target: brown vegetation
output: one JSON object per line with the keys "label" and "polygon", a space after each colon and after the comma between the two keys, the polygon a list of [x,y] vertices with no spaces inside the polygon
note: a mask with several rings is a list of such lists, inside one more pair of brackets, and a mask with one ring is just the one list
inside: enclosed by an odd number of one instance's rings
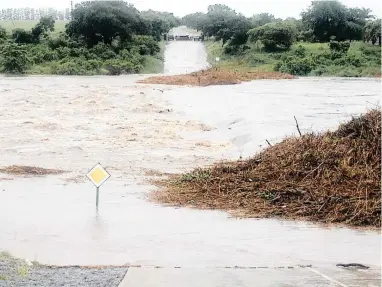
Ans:
{"label": "brown vegetation", "polygon": [[156,76],[141,80],[137,83],[161,84],[172,85],[208,86],[211,85],[227,85],[238,84],[244,82],[261,79],[292,79],[296,77],[288,74],[284,74],[277,72],[246,72],[242,71],[222,70],[215,68],[210,68],[212,69],[204,70],[188,74],[167,76]]}
{"label": "brown vegetation", "polygon": [[61,170],[50,169],[46,169],[37,167],[29,166],[24,166],[12,165],[14,166],[3,167],[5,168],[0,168],[0,173],[3,173],[17,175],[43,175],[60,174],[65,172]]}
{"label": "brown vegetation", "polygon": [[373,110],[340,126],[337,131],[318,134],[307,134],[300,137],[288,138],[247,160],[233,162],[221,163],[208,168],[198,169],[186,174],[174,176],[168,180],[158,182],[164,189],[153,194],[155,200],[165,203],[240,212],[242,216],[255,217],[278,217],[290,219],[299,219],[327,223],[341,223],[353,226],[381,227],[381,115],[379,110]]}

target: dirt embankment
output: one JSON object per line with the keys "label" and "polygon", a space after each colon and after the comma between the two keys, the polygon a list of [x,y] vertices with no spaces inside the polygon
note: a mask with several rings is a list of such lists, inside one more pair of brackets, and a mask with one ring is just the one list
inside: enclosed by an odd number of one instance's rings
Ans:
{"label": "dirt embankment", "polygon": [[336,131],[319,134],[307,134],[300,137],[290,137],[247,160],[217,164],[211,167],[195,170],[189,173],[180,175],[157,183],[164,188],[153,194],[154,199],[164,203],[230,211],[241,216],[256,217],[276,217],[290,219],[299,219],[327,223],[338,223],[355,226],[381,227],[381,115],[379,110],[373,110],[340,126]]}
{"label": "dirt embankment", "polygon": [[188,74],[177,75],[167,76],[156,76],[141,80],[137,83],[159,84],[172,85],[206,86],[213,85],[227,85],[238,84],[244,82],[261,79],[292,79],[296,77],[288,74],[284,74],[277,72],[247,72],[241,71],[221,70],[217,68],[210,68],[212,69],[204,70]]}

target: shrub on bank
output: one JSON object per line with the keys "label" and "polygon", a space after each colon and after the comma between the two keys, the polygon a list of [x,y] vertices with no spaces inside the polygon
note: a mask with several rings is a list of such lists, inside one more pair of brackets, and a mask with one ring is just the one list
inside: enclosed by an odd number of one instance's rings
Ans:
{"label": "shrub on bank", "polygon": [[310,73],[315,66],[315,65],[311,58],[301,58],[290,56],[292,57],[289,57],[285,60],[276,64],[276,70],[282,73],[286,73],[294,75],[306,75]]}
{"label": "shrub on bank", "polygon": [[0,43],[3,39],[4,41],[7,37],[7,33],[5,29],[6,28],[4,28],[0,26]]}
{"label": "shrub on bank", "polygon": [[309,52],[303,47],[301,45],[292,51],[287,53],[280,57],[280,61],[274,66],[274,70],[295,75],[332,75],[348,77],[364,76],[368,76],[378,74],[374,69],[370,69],[370,67],[376,67],[380,66],[381,62],[380,56],[377,57],[378,48],[370,47],[366,45],[360,46],[358,51],[350,53],[348,45],[350,43],[336,43],[332,41],[328,45],[330,49],[325,51],[319,50],[316,52]]}
{"label": "shrub on bank", "polygon": [[288,25],[280,23],[269,23],[260,27],[249,30],[248,34],[250,41],[254,42],[259,41],[261,42],[266,50],[289,49],[292,45],[295,38],[294,31],[292,27]]}
{"label": "shrub on bank", "polygon": [[15,43],[22,44],[30,44],[34,42],[33,36],[31,32],[20,28],[13,30],[12,35],[12,39],[13,39]]}
{"label": "shrub on bank", "polygon": [[30,63],[27,55],[27,51],[25,46],[19,45],[14,43],[10,43],[3,46],[0,51],[2,57],[1,60],[2,72],[9,73],[20,74],[25,73]]}
{"label": "shrub on bank", "polygon": [[104,65],[109,75],[115,75],[126,74],[137,73],[143,69],[143,65],[133,63],[129,61],[116,59],[114,59],[106,61],[105,65]]}

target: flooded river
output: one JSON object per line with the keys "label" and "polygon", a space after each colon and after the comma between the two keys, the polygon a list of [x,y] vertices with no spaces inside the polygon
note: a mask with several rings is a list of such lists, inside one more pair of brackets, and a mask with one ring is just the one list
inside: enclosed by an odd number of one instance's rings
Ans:
{"label": "flooded river", "polygon": [[[381,245],[379,232],[350,230],[346,228],[325,228],[307,223],[264,219],[260,220],[231,218],[224,212],[195,210],[160,206],[146,200],[147,193],[155,188],[146,182],[148,175],[158,172],[181,172],[223,159],[235,159],[249,156],[265,147],[266,140],[275,143],[296,132],[294,115],[303,131],[318,131],[335,128],[338,124],[377,105],[381,91],[379,80],[367,79],[305,78],[278,81],[262,80],[239,85],[198,88],[135,84],[142,76],[135,75],[114,77],[0,77],[0,161],[2,166],[17,164],[68,170],[64,175],[41,178],[23,178],[0,174],[0,248],[20,257],[49,264],[75,265],[130,264],[203,267],[224,266],[296,266],[300,264],[310,264],[324,268],[336,268],[334,264],[355,262],[371,266],[375,271],[380,268]],[[168,73],[188,72],[208,65],[202,43],[175,42],[169,44],[166,54],[166,68]],[[99,214],[95,213],[95,188],[84,175],[99,161],[113,175],[101,188]]]}

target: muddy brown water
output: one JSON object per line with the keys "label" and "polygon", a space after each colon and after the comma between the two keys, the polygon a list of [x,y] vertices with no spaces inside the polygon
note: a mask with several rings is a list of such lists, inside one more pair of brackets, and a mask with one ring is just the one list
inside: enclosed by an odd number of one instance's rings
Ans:
{"label": "muddy brown water", "polygon": [[[147,192],[156,188],[145,183],[147,173],[154,171],[174,173],[184,171],[223,159],[237,159],[240,155],[246,157],[265,147],[266,139],[275,144],[289,134],[296,134],[295,115],[303,132],[336,128],[338,124],[379,104],[380,80],[370,79],[305,78],[275,81],[261,80],[238,85],[197,88],[135,84],[144,75],[113,77],[0,77],[0,161],[2,166],[17,164],[68,170],[67,174],[42,178],[19,177],[0,174],[0,248],[20,257],[48,264],[72,265],[133,264],[170,266],[280,266],[303,264],[334,266],[338,263],[360,263],[380,269],[381,244],[379,232],[335,227],[325,228],[309,223],[263,219],[233,219],[223,212],[167,207],[146,201]],[[166,54],[166,73],[187,72],[207,66],[205,52],[201,43],[178,42],[169,44]],[[113,175],[101,188],[99,214],[95,210],[95,188],[84,175],[99,161]],[[190,55],[182,69],[181,59]]]}

